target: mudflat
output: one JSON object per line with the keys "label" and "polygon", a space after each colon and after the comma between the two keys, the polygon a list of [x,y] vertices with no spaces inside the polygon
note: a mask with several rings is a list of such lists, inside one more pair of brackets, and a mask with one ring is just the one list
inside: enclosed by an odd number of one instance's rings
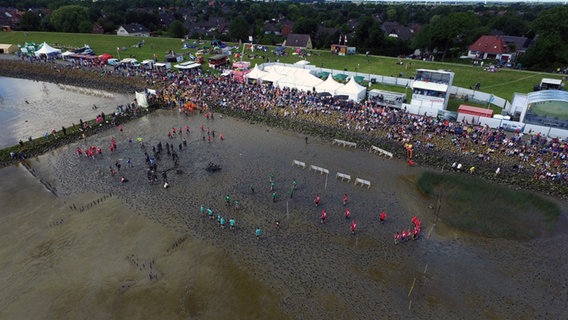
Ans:
{"label": "mudflat", "polygon": [[[523,242],[479,237],[454,230],[437,220],[434,199],[426,198],[417,191],[413,180],[426,168],[410,167],[403,161],[382,158],[372,153],[331,145],[331,141],[303,135],[216,115],[214,121],[200,114],[187,117],[176,112],[162,110],[124,124],[124,130],[109,130],[27,161],[27,166],[19,165],[1,169],[0,262],[0,318],[74,318],[107,319],[111,318],[274,319],[362,319],[387,318],[438,319],[512,318],[516,319],[563,318],[568,297],[568,278],[566,270],[566,203],[560,203],[563,210],[555,231],[540,238]],[[159,182],[148,182],[146,159],[138,138],[142,141],[149,156],[159,141],[165,146],[157,161]],[[417,215],[422,221],[422,233],[419,240],[393,244],[393,233],[411,228],[411,217]],[[103,153],[92,158],[77,155],[76,148],[101,147]],[[236,229],[222,228],[216,218],[236,219]],[[165,149],[170,143],[180,159],[177,168]],[[371,181],[370,188],[353,185],[355,177]],[[330,170],[329,176],[309,170],[310,164]],[[239,209],[226,205],[225,195],[239,201]],[[200,212],[201,205],[215,211],[213,220]],[[215,173],[204,170],[211,161],[223,168]],[[337,171],[352,176],[351,182],[335,179]],[[384,210],[388,215],[385,224],[379,223],[379,213]],[[356,234],[350,232],[351,220],[358,221]],[[305,169],[293,165],[293,159],[308,164]],[[166,172],[169,188],[163,188],[162,172]],[[320,222],[321,209],[328,211],[325,223]],[[322,198],[318,208],[312,201],[317,193]],[[109,151],[112,137],[116,140],[117,150]],[[297,179],[298,187],[290,197],[293,179]],[[259,240],[254,234],[258,226],[264,232]],[[344,219],[344,209],[352,211],[350,220]],[[179,130],[173,138],[167,138],[173,127]],[[276,193],[276,201],[272,200],[271,179]],[[274,227],[275,219],[281,222],[281,228]],[[344,207],[343,194],[350,196]]]}

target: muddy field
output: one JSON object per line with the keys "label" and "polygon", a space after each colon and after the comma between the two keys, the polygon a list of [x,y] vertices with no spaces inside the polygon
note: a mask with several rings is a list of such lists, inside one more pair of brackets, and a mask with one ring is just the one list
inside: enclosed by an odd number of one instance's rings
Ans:
{"label": "muddy field", "polygon": [[[425,198],[417,192],[413,181],[424,168],[407,166],[404,162],[382,158],[374,154],[330,145],[330,141],[304,136],[220,116],[208,121],[203,114],[186,117],[171,111],[159,111],[124,125],[124,133],[114,129],[30,160],[28,168],[20,166],[1,169],[0,197],[5,209],[0,216],[0,286],[0,318],[121,318],[262,319],[362,319],[385,318],[439,319],[563,319],[568,298],[568,284],[565,243],[567,239],[566,204],[556,231],[548,236],[526,242],[481,238],[452,230],[436,219],[435,200]],[[159,142],[172,144],[179,158],[178,168],[164,150],[158,163],[158,183],[148,183],[145,156],[137,138],[141,138],[149,155]],[[420,216],[424,230],[420,239],[394,245],[393,232],[411,228],[411,216]],[[361,187],[334,177],[339,172],[371,181],[371,188]],[[76,149],[99,145],[104,153],[94,159],[77,156]],[[328,169],[329,176],[291,165],[293,159]],[[221,229],[215,215],[236,219],[237,230]],[[353,236],[343,214],[348,207],[359,228]],[[214,209],[215,219],[200,214],[200,205]],[[241,202],[238,210],[225,204],[225,195]],[[210,161],[223,167],[213,174],[204,170]],[[386,224],[379,224],[378,215],[384,209],[388,214]],[[174,127],[183,131],[170,140],[166,134]],[[276,201],[271,200],[270,175],[275,183]],[[162,171],[166,171],[169,188],[162,188]],[[113,176],[109,172],[119,161],[122,169]],[[322,208],[329,214],[324,224],[319,222]],[[298,180],[298,189],[289,197],[293,179]],[[117,151],[109,152],[112,135],[117,143]],[[312,202],[316,193],[322,197],[318,209]],[[264,230],[260,241],[254,236],[257,226]],[[346,207],[341,203],[345,193],[350,196]],[[281,229],[273,227],[276,219],[281,220]],[[120,177],[130,180],[121,184]]]}

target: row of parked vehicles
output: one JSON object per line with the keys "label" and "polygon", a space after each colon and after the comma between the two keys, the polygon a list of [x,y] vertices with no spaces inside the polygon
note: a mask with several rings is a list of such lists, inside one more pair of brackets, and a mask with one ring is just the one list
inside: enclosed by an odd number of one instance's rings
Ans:
{"label": "row of parked vehicles", "polygon": [[144,60],[141,62],[134,58],[127,58],[120,60],[116,58],[112,58],[107,60],[107,65],[114,66],[118,66],[139,67],[143,67],[148,69],[159,68],[171,69],[171,62],[160,63],[150,59]]}

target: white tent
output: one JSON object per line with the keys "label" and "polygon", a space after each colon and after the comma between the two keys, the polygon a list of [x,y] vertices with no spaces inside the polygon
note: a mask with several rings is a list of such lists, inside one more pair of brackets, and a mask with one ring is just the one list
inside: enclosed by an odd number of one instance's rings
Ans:
{"label": "white tent", "polygon": [[61,54],[61,50],[60,49],[56,49],[52,47],[45,42],[44,42],[39,50],[35,51],[35,56],[47,55],[48,56],[56,55],[56,56]]}
{"label": "white tent", "polygon": [[293,64],[296,65],[302,66],[310,64],[310,61],[305,60],[301,60],[296,62]]}
{"label": "white tent", "polygon": [[147,96],[145,92],[136,92],[135,90],[135,95],[138,106],[144,108],[148,108],[149,106],[147,99]]}
{"label": "white tent", "polygon": [[71,51],[67,51],[65,52],[64,52],[61,54],[63,58],[65,58],[71,55],[74,55],[75,53]]}
{"label": "white tent", "polygon": [[280,65],[272,65],[270,66],[265,67],[264,71],[273,73],[277,73],[283,75],[289,76],[290,75],[298,75],[300,76],[309,75],[311,70],[302,68],[288,66]]}
{"label": "white tent", "polygon": [[268,75],[268,73],[264,71],[260,70],[260,69],[257,64],[255,66],[250,73],[246,74],[244,77],[248,79],[259,80],[263,78],[261,77]]}
{"label": "white tent", "polygon": [[344,95],[348,96],[348,99],[358,102],[364,99],[366,95],[366,89],[365,87],[360,85],[355,81],[354,77],[351,77],[348,83],[342,87],[337,90],[336,89],[335,95]]}
{"label": "white tent", "polygon": [[282,88],[286,87],[300,90],[305,91],[312,91],[315,87],[323,82],[322,80],[308,73],[308,74],[304,75],[294,74],[288,75],[279,80],[278,81],[278,87]]}
{"label": "white tent", "polygon": [[316,92],[321,93],[326,92],[332,94],[330,95],[334,95],[336,91],[340,88],[344,86],[344,84],[342,84],[334,80],[331,74],[329,74],[326,80],[315,87],[316,91]]}

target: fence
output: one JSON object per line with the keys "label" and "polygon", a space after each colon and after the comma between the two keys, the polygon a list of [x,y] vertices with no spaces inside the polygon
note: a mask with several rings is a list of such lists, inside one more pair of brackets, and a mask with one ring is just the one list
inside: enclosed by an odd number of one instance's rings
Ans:
{"label": "fence", "polygon": [[388,157],[393,158],[393,153],[389,152],[385,150],[375,146],[371,146],[370,152],[375,152],[379,154],[380,155],[384,155]]}

